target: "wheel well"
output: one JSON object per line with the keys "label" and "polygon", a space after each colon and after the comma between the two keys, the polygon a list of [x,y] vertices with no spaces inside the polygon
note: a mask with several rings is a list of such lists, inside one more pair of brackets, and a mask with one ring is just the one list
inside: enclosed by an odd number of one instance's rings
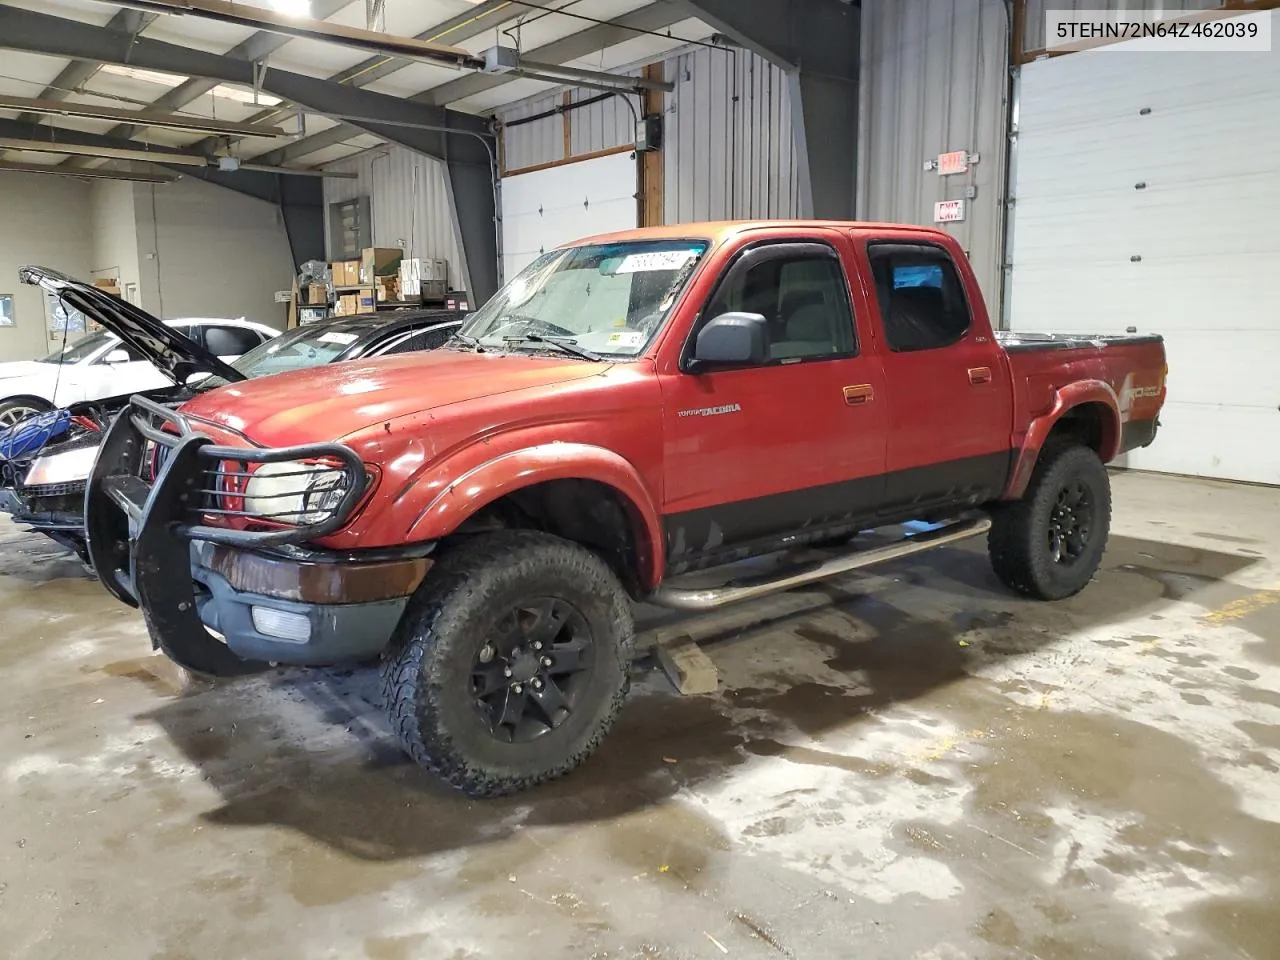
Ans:
{"label": "wheel well", "polygon": [[1087,402],[1071,408],[1054,424],[1046,442],[1065,440],[1080,444],[1091,449],[1105,461],[1111,458],[1109,454],[1114,451],[1116,442],[1114,415],[1105,403],[1098,402]]}
{"label": "wheel well", "polygon": [[452,536],[471,535],[501,529],[536,529],[575,542],[595,552],[609,564],[629,592],[635,597],[642,595],[640,559],[636,533],[626,498],[612,487],[596,481],[581,479],[557,479],[534,484],[512,492],[489,504],[462,524]]}
{"label": "wheel well", "polygon": [[53,409],[53,405],[48,401],[40,397],[32,395],[16,395],[7,397],[0,398],[0,405],[7,404],[13,402],[21,402],[29,404],[42,410],[48,410]]}

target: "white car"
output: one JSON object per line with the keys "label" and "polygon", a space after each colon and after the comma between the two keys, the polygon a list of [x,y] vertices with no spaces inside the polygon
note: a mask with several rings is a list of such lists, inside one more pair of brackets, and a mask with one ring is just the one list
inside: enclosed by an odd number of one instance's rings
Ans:
{"label": "white car", "polygon": [[[0,428],[11,425],[42,411],[78,403],[156,389],[171,385],[172,379],[113,334],[100,330],[41,360],[0,363]],[[239,319],[184,318],[165,321],[166,325],[192,339],[228,363],[281,332],[267,325]]]}

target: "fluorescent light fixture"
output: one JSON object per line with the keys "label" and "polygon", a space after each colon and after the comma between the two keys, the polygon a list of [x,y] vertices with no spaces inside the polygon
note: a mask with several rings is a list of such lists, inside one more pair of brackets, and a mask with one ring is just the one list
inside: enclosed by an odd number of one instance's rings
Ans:
{"label": "fluorescent light fixture", "polygon": [[[161,86],[172,89],[185,82],[189,77],[164,72],[114,64],[103,64],[100,69],[104,73]],[[249,89],[224,83],[216,85],[210,92],[213,96],[249,105],[276,106],[282,103],[282,99],[260,91],[256,95]]]}
{"label": "fluorescent light fixture", "polygon": [[270,8],[288,16],[311,19],[311,7],[310,0],[269,0],[268,4]]}

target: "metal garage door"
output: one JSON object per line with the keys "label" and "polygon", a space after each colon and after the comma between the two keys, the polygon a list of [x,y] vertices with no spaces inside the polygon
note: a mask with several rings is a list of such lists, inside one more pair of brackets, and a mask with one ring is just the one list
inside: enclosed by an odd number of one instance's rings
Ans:
{"label": "metal garage door", "polygon": [[1280,47],[1269,53],[1144,53],[1098,50],[1031,63],[1021,71],[1016,170],[1010,320],[1014,329],[1113,333],[1131,329],[1165,334],[1169,361],[1169,396],[1157,444],[1129,455],[1130,467],[1280,485],[1280,203]]}
{"label": "metal garage door", "polygon": [[544,251],[585,236],[637,227],[636,162],[634,153],[629,151],[512,175],[502,179],[503,243],[504,278],[509,280]]}

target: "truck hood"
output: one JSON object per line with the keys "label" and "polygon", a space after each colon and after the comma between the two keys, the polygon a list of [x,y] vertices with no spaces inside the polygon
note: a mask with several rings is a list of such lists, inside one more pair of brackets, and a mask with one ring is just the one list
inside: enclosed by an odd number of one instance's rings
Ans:
{"label": "truck hood", "polygon": [[576,359],[527,354],[469,353],[448,348],[430,352],[340,363],[249,380],[199,394],[180,408],[183,414],[235,432],[260,445],[282,446],[339,440],[368,427],[465,401],[531,388],[550,386],[605,373],[612,365]]}
{"label": "truck hood", "polygon": [[63,302],[100,324],[152,363],[176,385],[183,386],[192,375],[203,373],[221,377],[232,383],[244,381],[244,375],[190,339],[152,315],[110,294],[45,267],[30,265],[19,269],[19,278],[24,283],[39,287],[58,296]]}

